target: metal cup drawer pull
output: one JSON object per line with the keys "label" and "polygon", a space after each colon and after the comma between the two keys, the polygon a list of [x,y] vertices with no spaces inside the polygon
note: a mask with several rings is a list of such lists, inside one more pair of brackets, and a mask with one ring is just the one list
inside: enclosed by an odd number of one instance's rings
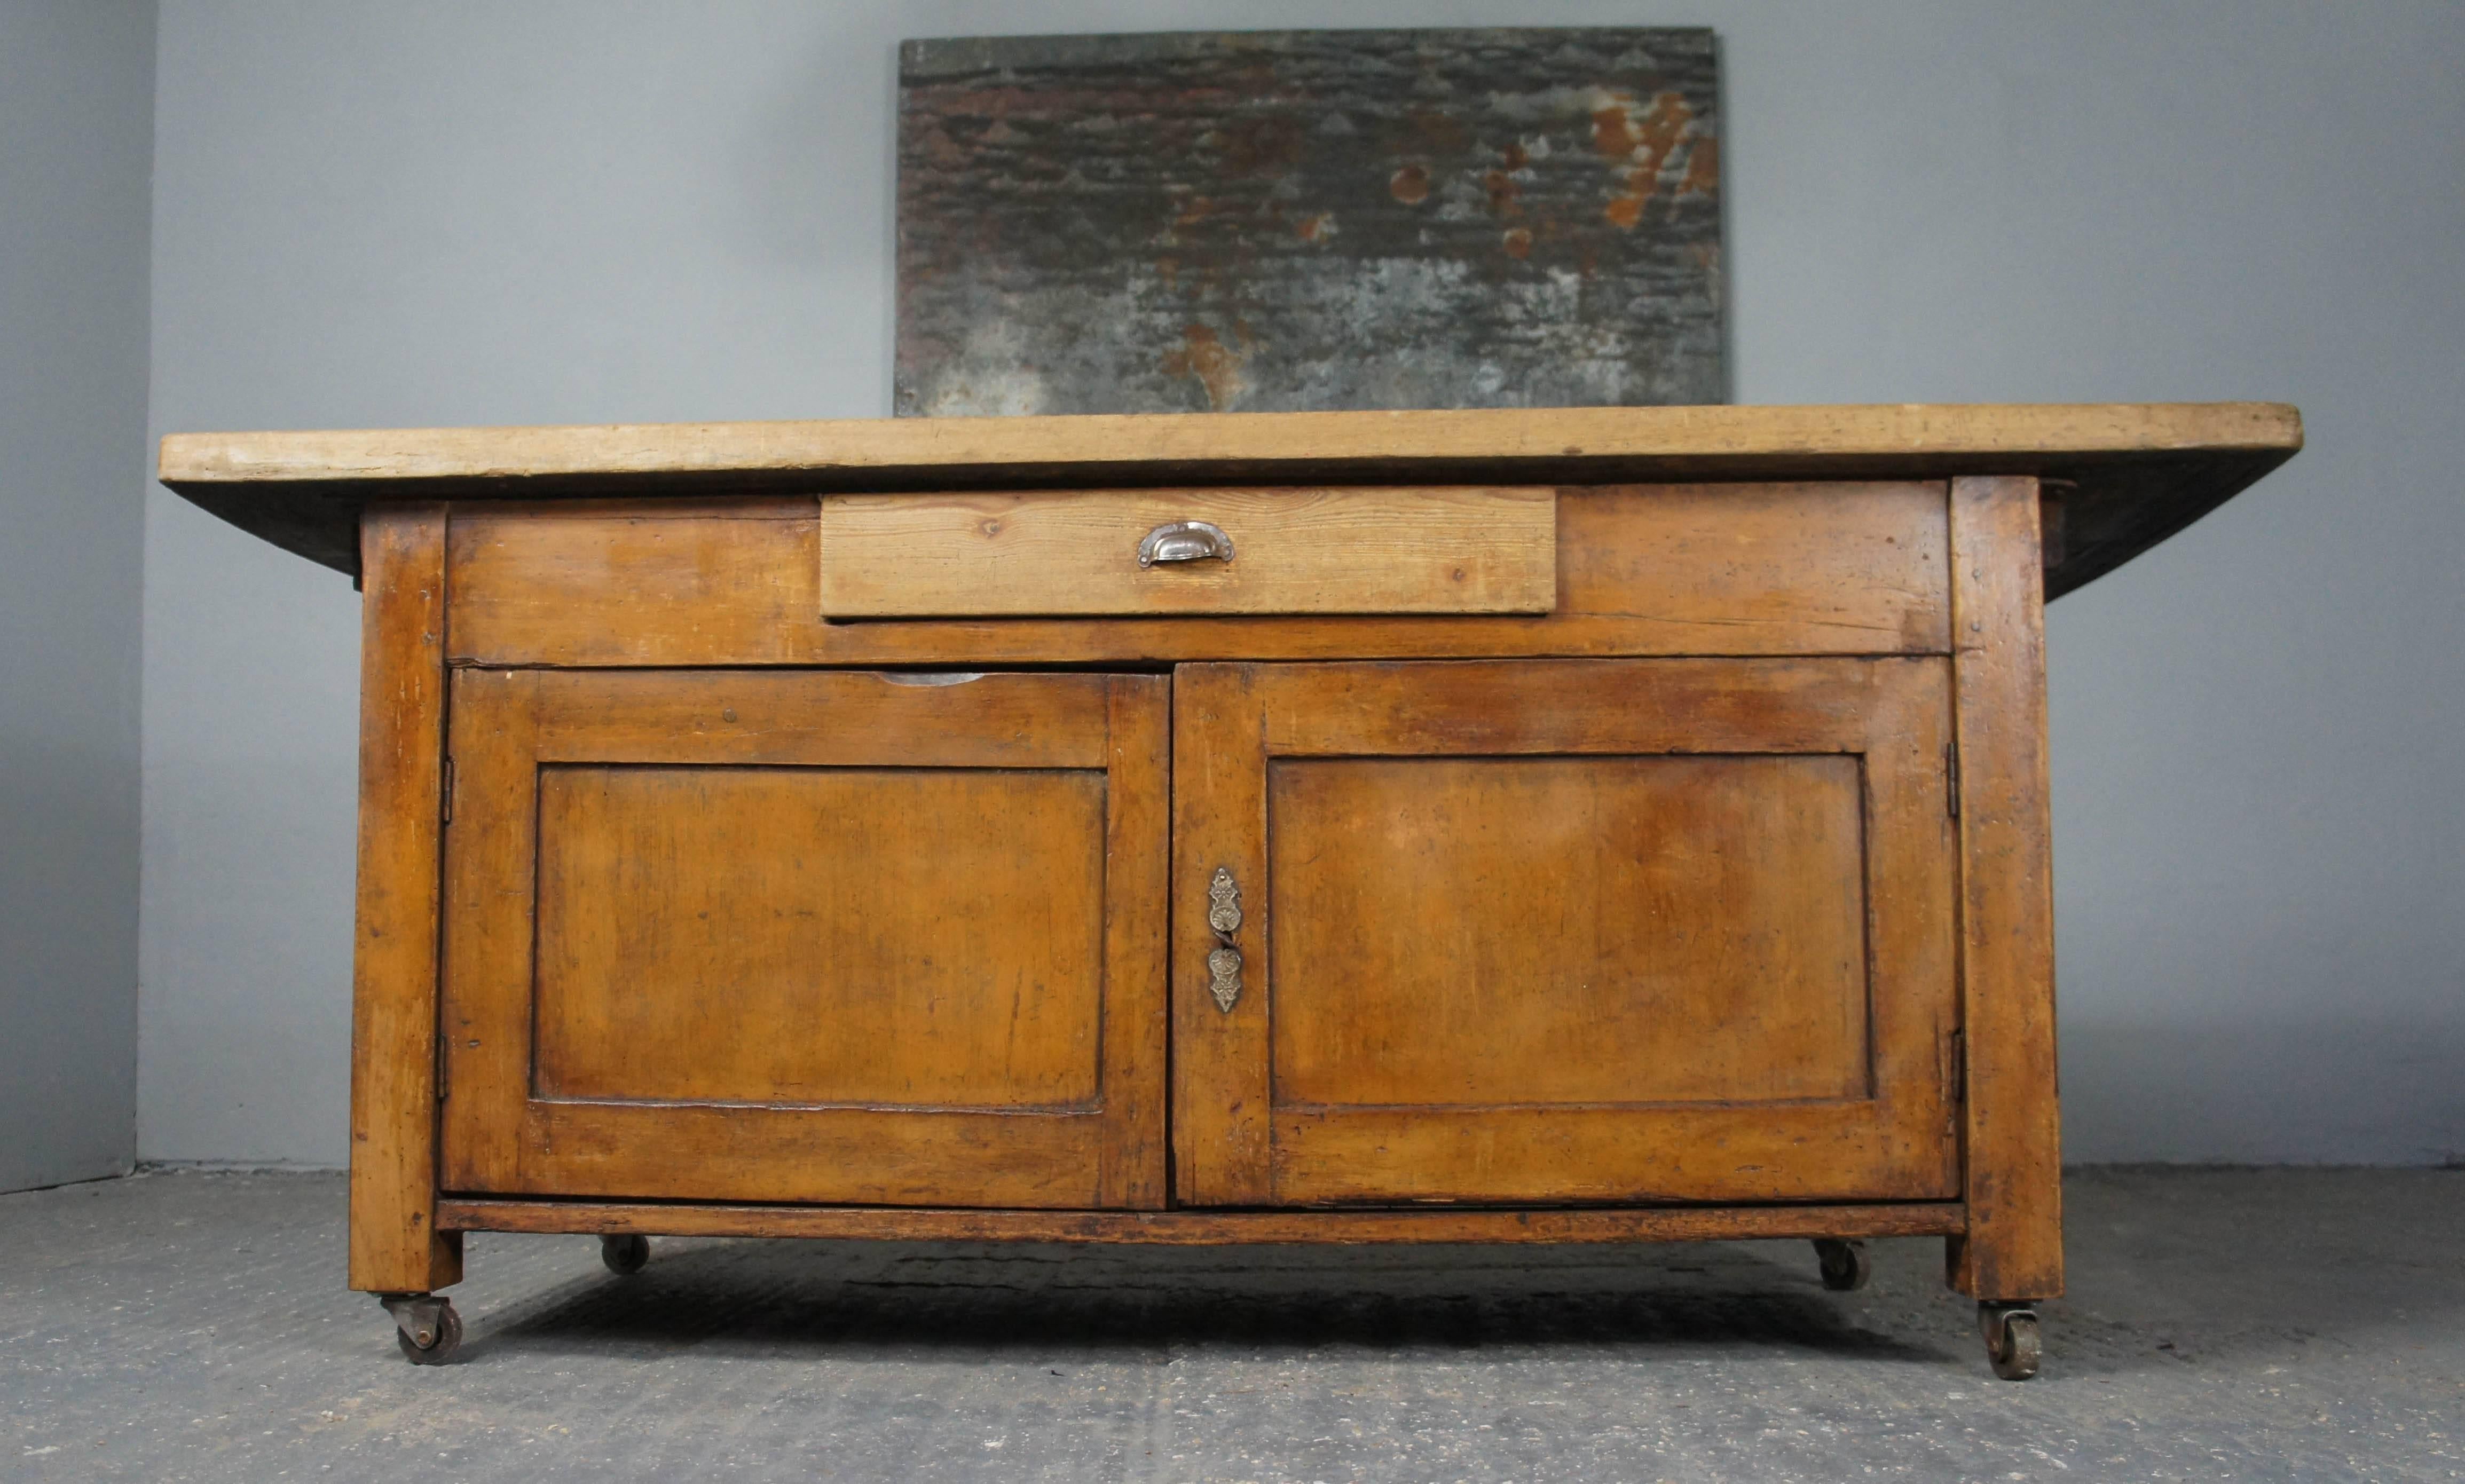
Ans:
{"label": "metal cup drawer pull", "polygon": [[1160,524],[1148,532],[1140,543],[1138,557],[1140,567],[1149,567],[1161,563],[1177,563],[1218,559],[1229,564],[1234,557],[1233,542],[1222,528],[1209,521],[1188,521]]}

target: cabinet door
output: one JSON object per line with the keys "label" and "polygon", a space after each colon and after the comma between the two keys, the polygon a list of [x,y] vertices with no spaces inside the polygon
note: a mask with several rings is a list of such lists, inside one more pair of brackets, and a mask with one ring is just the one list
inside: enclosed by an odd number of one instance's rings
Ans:
{"label": "cabinet door", "polygon": [[444,881],[445,1183],[452,1191],[745,1201],[1032,1207],[1159,1206],[1164,1201],[1165,937],[1169,685],[1163,677],[1070,675],[907,677],[833,672],[490,671],[455,671],[450,730],[454,776]]}
{"label": "cabinet door", "polygon": [[1959,1194],[1947,1087],[1955,1051],[1954,841],[1946,784],[1950,707],[1945,661],[1899,658],[1184,666],[1176,677],[1174,1012],[1176,1194],[1188,1204],[1721,1202],[1950,1198]]}

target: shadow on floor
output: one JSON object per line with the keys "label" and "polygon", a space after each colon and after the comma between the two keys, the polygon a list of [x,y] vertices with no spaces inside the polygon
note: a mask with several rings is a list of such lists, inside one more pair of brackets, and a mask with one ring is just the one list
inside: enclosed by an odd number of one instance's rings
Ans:
{"label": "shadow on floor", "polygon": [[1000,1249],[921,1244],[863,1248],[827,1241],[663,1244],[646,1271],[629,1279],[597,1275],[561,1285],[477,1325],[463,1354],[717,1344],[752,1351],[804,1348],[1053,1352],[1057,1349],[1150,1351],[1196,1343],[1287,1351],[1344,1345],[1387,1349],[1590,1343],[1667,1347],[1768,1345],[1833,1355],[1940,1362],[1962,1334],[1946,1332],[1943,1348],[1912,1344],[1857,1322],[1842,1300],[1816,1286],[1810,1254],[1795,1268],[1742,1248],[1529,1251],[1502,1258],[1497,1249],[1248,1249],[1233,1252],[1166,1250]]}

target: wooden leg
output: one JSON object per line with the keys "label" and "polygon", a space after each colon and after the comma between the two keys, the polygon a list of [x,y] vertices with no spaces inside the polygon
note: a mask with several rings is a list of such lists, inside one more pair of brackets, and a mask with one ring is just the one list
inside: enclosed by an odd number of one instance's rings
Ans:
{"label": "wooden leg", "polygon": [[362,525],[363,631],[361,779],[353,1022],[348,1282],[351,1289],[392,1295],[426,1295],[461,1278],[461,1233],[436,1230],[437,1005],[445,706],[444,505],[377,505],[368,508]]}
{"label": "wooden leg", "polygon": [[1956,478],[1950,492],[1962,891],[1966,1233],[1949,1243],[1947,1280],[1954,1289],[1984,1301],[2041,1300],[2062,1293],[2059,1122],[2056,1085],[2038,487],[2031,477]]}

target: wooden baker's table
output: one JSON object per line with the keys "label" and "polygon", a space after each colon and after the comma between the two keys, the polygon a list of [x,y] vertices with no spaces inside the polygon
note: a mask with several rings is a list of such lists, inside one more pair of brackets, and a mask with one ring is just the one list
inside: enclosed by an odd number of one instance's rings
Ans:
{"label": "wooden baker's table", "polygon": [[2293,409],[2236,405],[1332,413],[173,435],[163,445],[163,482],[265,539],[361,578],[366,597],[349,1282],[384,1297],[413,1361],[451,1355],[464,1230],[589,1231],[620,1273],[641,1266],[650,1233],[1143,1242],[1547,1242],[1810,1237],[1832,1287],[1862,1282],[1864,1236],[1942,1234],[2001,1375],[2035,1371],[2038,1301],[2062,1290],[2040,606],[2182,528],[2299,448]]}

